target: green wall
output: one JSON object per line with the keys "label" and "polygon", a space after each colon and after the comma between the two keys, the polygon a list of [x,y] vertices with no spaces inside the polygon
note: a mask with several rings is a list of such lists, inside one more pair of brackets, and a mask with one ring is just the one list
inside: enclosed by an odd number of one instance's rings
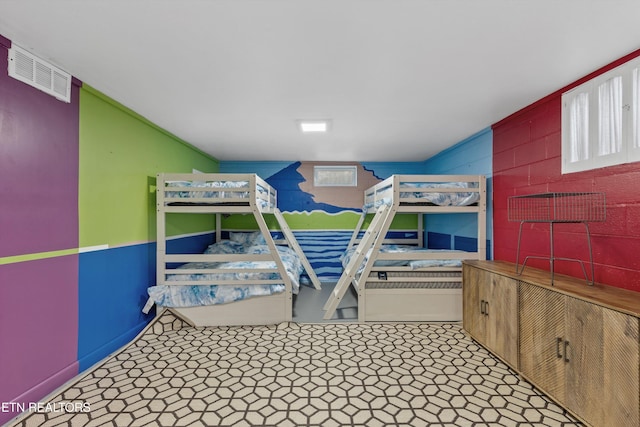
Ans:
{"label": "green wall", "polygon": [[[193,168],[206,172],[218,172],[220,162],[158,127],[139,115],[85,84],[80,93],[79,214],[80,222],[80,248],[102,245],[116,246],[155,241],[155,176],[159,172],[191,173]],[[167,232],[171,235],[184,234],[213,229],[212,216],[192,216],[189,220],[172,220]]]}

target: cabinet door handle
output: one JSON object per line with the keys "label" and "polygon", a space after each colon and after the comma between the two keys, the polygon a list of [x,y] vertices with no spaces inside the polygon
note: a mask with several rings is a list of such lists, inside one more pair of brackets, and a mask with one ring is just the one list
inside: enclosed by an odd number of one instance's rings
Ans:
{"label": "cabinet door handle", "polygon": [[566,341],[564,343],[564,359],[565,363],[571,362],[570,361],[568,357],[568,349],[569,343],[570,342]]}
{"label": "cabinet door handle", "polygon": [[556,339],[556,344],[557,358],[561,358],[564,356],[561,354],[561,350],[560,347],[563,340],[562,338],[558,337]]}
{"label": "cabinet door handle", "polygon": [[488,301],[485,301],[485,315],[488,316],[489,314],[489,305]]}
{"label": "cabinet door handle", "polygon": [[483,300],[481,300],[480,304],[480,308],[481,314],[485,315],[484,307],[485,301]]}

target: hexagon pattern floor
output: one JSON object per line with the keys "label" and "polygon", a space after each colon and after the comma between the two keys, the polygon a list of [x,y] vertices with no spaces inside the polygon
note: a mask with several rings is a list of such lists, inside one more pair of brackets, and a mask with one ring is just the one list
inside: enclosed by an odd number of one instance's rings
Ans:
{"label": "hexagon pattern floor", "polygon": [[72,384],[49,399],[50,403],[72,402],[91,405],[89,411],[34,411],[14,425],[22,426],[246,426],[541,426],[576,426],[581,425],[466,336],[457,324],[286,324],[251,327],[192,328],[167,312],[152,324],[138,339],[94,369],[79,376]]}

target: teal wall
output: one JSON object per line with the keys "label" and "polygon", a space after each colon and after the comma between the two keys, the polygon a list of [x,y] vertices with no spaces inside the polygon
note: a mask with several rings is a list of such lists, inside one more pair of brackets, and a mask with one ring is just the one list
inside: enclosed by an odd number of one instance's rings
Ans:
{"label": "teal wall", "polygon": [[[492,155],[493,135],[490,127],[471,136],[451,147],[430,158],[424,162],[424,174],[481,174],[487,177],[487,259],[491,259],[492,249],[493,222],[492,193],[493,184],[492,173]],[[431,215],[425,222],[425,230],[432,239],[436,236],[441,239],[448,235],[451,240],[451,248],[456,248],[456,239],[461,240],[477,236],[476,228],[477,224],[476,215],[470,214],[453,214],[449,215]]]}

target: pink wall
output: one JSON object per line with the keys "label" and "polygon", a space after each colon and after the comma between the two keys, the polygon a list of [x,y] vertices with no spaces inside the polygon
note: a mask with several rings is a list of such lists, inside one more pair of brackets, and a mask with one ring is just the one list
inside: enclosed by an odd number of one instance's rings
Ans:
{"label": "pink wall", "polygon": [[[77,354],[78,306],[77,280],[78,276],[78,255],[74,255],[9,264],[0,266],[0,354],[0,402],[17,402],[26,404],[37,401],[77,374],[78,370]],[[12,416],[17,414],[0,413],[0,424]]]}
{"label": "pink wall", "polygon": [[[547,192],[602,192],[606,193],[607,215],[606,222],[589,224],[591,229],[596,282],[633,290],[640,292],[640,202],[640,162],[565,175],[561,175],[561,96],[564,91],[629,60],[640,55],[638,50],[558,91],[493,125],[493,155],[494,259],[515,262],[519,222],[508,222],[507,201],[509,196]],[[588,249],[584,226],[580,224],[559,224],[554,228],[555,256],[560,257],[575,258],[588,261]],[[521,244],[521,259],[527,255],[549,256],[549,224],[525,224]],[[557,262],[554,271],[578,277],[584,277],[579,264],[572,262]],[[532,259],[526,264],[549,270],[549,261]]]}
{"label": "pink wall", "polygon": [[78,205],[79,107],[79,81],[74,79],[70,103],[61,102],[53,97],[9,76],[7,72],[7,51],[11,43],[5,39],[0,39],[0,170],[0,192],[2,207],[0,211],[0,257],[76,248],[78,244]]}
{"label": "pink wall", "polygon": [[[73,82],[71,103],[64,103],[7,75],[7,51],[12,43],[0,35],[0,258],[10,258],[0,264],[0,403],[25,403],[37,401],[78,373],[78,254],[50,256],[41,253],[72,250],[78,247],[79,81]],[[0,425],[18,414],[0,410]],[[26,260],[10,259],[26,255]]]}

